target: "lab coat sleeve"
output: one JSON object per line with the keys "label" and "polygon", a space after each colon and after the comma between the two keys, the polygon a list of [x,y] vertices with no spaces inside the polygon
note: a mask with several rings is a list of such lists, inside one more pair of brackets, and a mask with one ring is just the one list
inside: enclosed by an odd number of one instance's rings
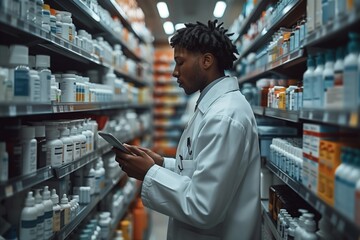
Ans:
{"label": "lab coat sleeve", "polygon": [[196,142],[193,143],[193,149],[197,164],[192,178],[185,176],[181,176],[175,173],[153,166],[146,175],[143,183],[142,196],[145,205],[166,215],[173,217],[178,220],[199,228],[209,228],[214,226],[223,221],[227,212],[232,199],[236,192],[243,178],[249,161],[251,150],[249,144],[250,140],[246,138],[246,128],[240,123],[232,119],[227,116],[217,115],[203,121]]}
{"label": "lab coat sleeve", "polygon": [[170,170],[173,171],[175,170],[175,164],[176,160],[173,158],[164,157],[164,160],[163,167],[165,167],[165,168]]}

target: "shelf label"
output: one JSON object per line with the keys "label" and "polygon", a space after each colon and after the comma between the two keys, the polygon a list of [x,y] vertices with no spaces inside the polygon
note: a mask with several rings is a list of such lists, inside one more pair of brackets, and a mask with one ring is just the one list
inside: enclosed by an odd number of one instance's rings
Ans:
{"label": "shelf label", "polygon": [[12,196],[14,193],[13,186],[11,185],[9,185],[5,187],[5,196],[8,197]]}
{"label": "shelf label", "polygon": [[310,197],[310,193],[308,191],[304,194],[306,195],[304,196],[306,201],[309,202]]}
{"label": "shelf label", "polygon": [[347,124],[347,119],[346,114],[339,114],[338,120],[338,124],[345,125]]}
{"label": "shelf label", "polygon": [[338,219],[337,215],[334,213],[332,213],[330,220],[331,223],[335,226],[336,226]]}
{"label": "shelf label", "polygon": [[339,219],[339,221],[337,225],[336,224],[338,231],[343,232],[345,232],[345,223],[343,219]]}
{"label": "shelf label", "polygon": [[58,111],[57,110],[57,106],[53,106],[53,113],[57,113]]}
{"label": "shelf label", "polygon": [[324,112],[323,117],[323,122],[328,122],[329,120],[329,113],[328,112]]}
{"label": "shelf label", "polygon": [[317,210],[322,214],[320,215],[324,215],[325,211],[325,206],[320,200],[316,200],[315,206],[316,210]]}

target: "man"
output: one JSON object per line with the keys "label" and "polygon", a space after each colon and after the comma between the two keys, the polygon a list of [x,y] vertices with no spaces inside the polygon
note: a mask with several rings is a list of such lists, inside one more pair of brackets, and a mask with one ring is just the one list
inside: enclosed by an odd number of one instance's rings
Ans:
{"label": "man", "polygon": [[237,78],[224,76],[224,70],[232,68],[237,51],[228,36],[227,31],[215,21],[209,21],[207,25],[201,23],[187,24],[185,28],[178,30],[171,40],[171,45],[174,49],[175,66],[173,74],[180,86],[188,95],[197,91],[201,93],[194,113],[184,130],[177,149],[176,159],[164,158],[148,149],[126,145],[136,156],[125,154],[115,150],[119,164],[128,175],[143,181],[141,194],[144,205],[154,210],[169,216],[168,239],[197,239],[216,239],[229,240],[240,239],[249,240],[260,239],[260,196],[259,192],[260,162],[256,122],[250,106],[239,90]]}

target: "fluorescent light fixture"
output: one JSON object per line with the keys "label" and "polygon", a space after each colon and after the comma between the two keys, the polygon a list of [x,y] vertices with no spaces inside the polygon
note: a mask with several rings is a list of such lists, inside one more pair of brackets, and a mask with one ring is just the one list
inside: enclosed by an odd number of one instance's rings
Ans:
{"label": "fluorescent light fixture", "polygon": [[172,22],[171,21],[167,21],[163,23],[163,27],[166,34],[170,35],[174,33],[174,26]]}
{"label": "fluorescent light fixture", "polygon": [[175,29],[178,30],[182,28],[185,28],[185,24],[183,23],[179,23],[175,25]]}
{"label": "fluorescent light fixture", "polygon": [[223,15],[225,11],[227,5],[226,4],[224,1],[218,1],[215,6],[213,13],[214,17],[219,18],[221,18]]}
{"label": "fluorescent light fixture", "polygon": [[169,12],[167,4],[164,2],[158,2],[157,5],[157,9],[161,18],[164,18],[162,19],[169,17]]}

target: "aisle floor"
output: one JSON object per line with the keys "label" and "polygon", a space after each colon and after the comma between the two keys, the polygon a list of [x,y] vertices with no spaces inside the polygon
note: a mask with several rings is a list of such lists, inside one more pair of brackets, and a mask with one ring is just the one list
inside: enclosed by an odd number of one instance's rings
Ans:
{"label": "aisle floor", "polygon": [[168,223],[168,218],[167,216],[157,212],[150,210],[148,210],[150,214],[151,218],[151,232],[149,240],[166,240],[166,236]]}

